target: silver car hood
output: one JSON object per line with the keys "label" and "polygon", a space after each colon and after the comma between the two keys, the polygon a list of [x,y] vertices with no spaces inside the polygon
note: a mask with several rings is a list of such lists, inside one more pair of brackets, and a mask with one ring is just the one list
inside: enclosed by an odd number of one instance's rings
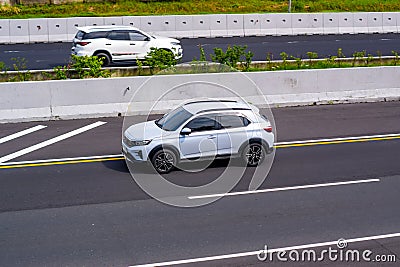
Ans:
{"label": "silver car hood", "polygon": [[150,140],[164,136],[168,136],[173,132],[166,131],[162,129],[156,125],[154,119],[153,121],[149,121],[136,124],[129,127],[125,132],[125,136],[130,140],[134,140],[138,141],[145,140]]}
{"label": "silver car hood", "polygon": [[174,42],[180,43],[180,41],[176,39],[168,37],[162,36],[154,35],[155,39],[158,40],[167,41],[171,43]]}

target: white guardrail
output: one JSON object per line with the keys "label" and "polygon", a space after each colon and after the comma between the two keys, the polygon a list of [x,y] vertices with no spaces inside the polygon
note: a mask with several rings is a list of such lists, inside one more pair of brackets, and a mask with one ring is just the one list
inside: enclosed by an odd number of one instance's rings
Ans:
{"label": "white guardrail", "polygon": [[348,34],[371,33],[400,33],[400,12],[359,12],[357,13],[283,13],[249,14],[227,14],[193,15],[145,16],[97,17],[51,18],[25,19],[0,19],[0,43],[66,42],[71,41],[76,33],[76,27],[83,26],[118,25],[131,25],[150,33],[180,38],[216,37],[239,36],[290,35],[315,34]]}
{"label": "white guardrail", "polygon": [[[0,83],[0,122],[10,122],[40,120],[95,117],[124,115],[134,93],[135,101],[131,106],[133,113],[142,114],[151,109],[152,105],[163,93],[177,85],[195,81],[215,82],[229,88],[239,88],[238,94],[256,105],[262,103],[263,97],[248,87],[248,83],[242,86],[238,83],[238,79],[223,79],[222,75],[237,75],[237,73],[217,73],[213,74],[179,75],[164,75],[148,77],[135,77],[53,81]],[[286,71],[260,72],[246,73],[260,89],[270,105],[275,106],[285,106],[359,102],[400,100],[400,74],[399,67],[366,67],[360,68]],[[167,110],[186,99],[190,95],[206,95],[210,97],[219,97],[218,92],[213,86],[211,91],[198,94],[198,89],[195,85],[187,87],[188,93],[171,94],[169,99],[163,99],[161,103],[162,111]],[[151,83],[150,89],[143,92],[136,93],[144,82]]]}

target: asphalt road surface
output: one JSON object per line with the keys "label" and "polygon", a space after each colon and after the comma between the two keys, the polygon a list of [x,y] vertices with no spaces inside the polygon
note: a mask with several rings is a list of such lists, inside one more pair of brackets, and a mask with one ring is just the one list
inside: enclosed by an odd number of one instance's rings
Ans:
{"label": "asphalt road surface", "polygon": [[[307,52],[317,52],[320,58],[332,55],[337,55],[338,48],[342,48],[343,52],[346,57],[352,57],[354,52],[365,50],[367,54],[371,54],[375,56],[381,54],[385,56],[393,56],[392,51],[399,52],[400,42],[400,34],[359,34],[357,35],[324,35],[302,36],[275,36],[253,37],[213,38],[182,39],[182,43],[184,51],[184,56],[181,62],[190,62],[195,58],[199,59],[200,55],[198,46],[200,45],[205,49],[206,55],[213,53],[213,47],[225,48],[229,45],[248,45],[248,50],[254,53],[253,60],[265,60],[267,53],[272,53],[274,59],[280,59],[279,53],[284,52],[290,55],[297,57],[307,58]],[[69,61],[70,56],[71,43],[55,43],[49,44],[40,43],[36,44],[22,44],[0,45],[0,61],[5,62],[7,66],[12,68],[13,61],[12,58],[25,58],[27,62],[27,69],[51,69],[60,65],[66,65]]]}
{"label": "asphalt road surface", "polygon": [[[247,172],[231,194],[211,204],[197,208],[178,208],[163,204],[145,194],[132,179],[120,154],[122,118],[109,118],[5,124],[0,125],[0,159],[21,151],[20,155],[0,164],[0,266],[125,266],[143,264],[154,266],[182,264],[186,266],[307,266],[311,265],[344,266],[397,266],[400,259],[400,216],[398,204],[400,200],[400,102],[385,102],[379,103],[316,106],[306,107],[278,108],[273,110],[278,134],[278,142],[309,140],[321,140],[313,144],[277,148],[275,162],[269,175],[258,191],[247,193],[251,170]],[[298,246],[299,251],[312,248],[318,253],[328,248],[338,249],[336,241],[341,238],[347,239],[347,250],[372,251],[371,262],[359,261],[346,262],[324,258],[323,262],[283,262],[275,258],[271,261],[259,261],[256,254],[267,246],[272,249]],[[169,173],[167,178],[179,184],[194,186],[209,182],[225,168],[226,161],[216,161],[210,168],[194,174],[180,171]],[[89,130],[24,154],[28,148],[98,121],[106,122]],[[39,125],[44,126],[15,139],[11,135]],[[384,256],[392,262],[377,262]],[[87,161],[81,157],[101,156]],[[181,197],[166,193],[165,197]]]}

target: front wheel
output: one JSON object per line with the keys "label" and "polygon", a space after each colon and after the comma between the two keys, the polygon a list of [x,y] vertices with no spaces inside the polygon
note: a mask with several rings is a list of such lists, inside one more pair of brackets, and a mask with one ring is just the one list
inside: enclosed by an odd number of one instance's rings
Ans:
{"label": "front wheel", "polygon": [[242,157],[245,164],[248,166],[254,167],[260,165],[258,164],[262,163],[265,158],[266,151],[262,144],[256,143],[252,143],[248,145],[247,145],[243,151]]}
{"label": "front wheel", "polygon": [[152,158],[151,162],[156,171],[161,174],[164,174],[168,173],[173,170],[173,169],[176,165],[176,157],[174,153],[170,150],[166,149],[162,149],[162,150],[157,151]]}

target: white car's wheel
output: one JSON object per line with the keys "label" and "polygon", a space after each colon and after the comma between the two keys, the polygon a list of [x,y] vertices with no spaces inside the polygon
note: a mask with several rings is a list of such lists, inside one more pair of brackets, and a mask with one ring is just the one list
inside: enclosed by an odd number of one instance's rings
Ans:
{"label": "white car's wheel", "polygon": [[177,159],[176,161],[176,156],[174,152],[168,149],[162,149],[158,151],[157,151],[152,158],[151,162],[156,171],[161,174],[165,174],[168,173],[173,170],[176,165]]}
{"label": "white car's wheel", "polygon": [[242,158],[246,165],[252,167],[257,166],[265,160],[266,151],[263,145],[259,143],[251,143],[247,145],[243,151],[242,156]]}

